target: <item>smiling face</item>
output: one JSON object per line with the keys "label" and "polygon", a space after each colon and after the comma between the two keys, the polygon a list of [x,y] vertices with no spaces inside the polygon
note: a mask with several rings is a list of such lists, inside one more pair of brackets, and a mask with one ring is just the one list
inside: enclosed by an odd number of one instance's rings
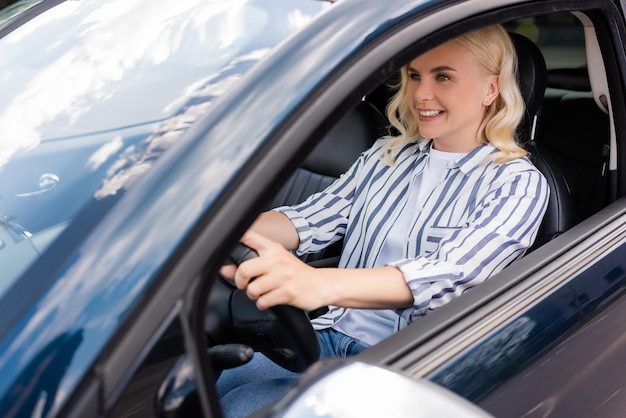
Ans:
{"label": "smiling face", "polygon": [[457,42],[450,41],[435,48],[412,60],[408,67],[408,82],[406,90],[406,101],[418,124],[420,134],[425,138],[433,138],[435,149],[451,152],[469,152],[481,144],[477,135],[486,107],[494,101],[499,93],[497,76],[481,74],[473,54]]}

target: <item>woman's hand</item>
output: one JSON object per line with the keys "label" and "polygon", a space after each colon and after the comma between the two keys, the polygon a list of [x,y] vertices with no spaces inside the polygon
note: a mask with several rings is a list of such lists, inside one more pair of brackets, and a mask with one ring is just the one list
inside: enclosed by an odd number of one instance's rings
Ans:
{"label": "woman's hand", "polygon": [[281,304],[291,305],[306,311],[311,311],[324,306],[333,305],[354,308],[387,309],[411,307],[413,296],[400,270],[390,266],[362,269],[315,268],[304,263],[281,245],[249,229],[241,239],[242,243],[257,251],[259,257],[250,259],[240,264],[238,268],[232,265],[223,266],[220,271],[223,276],[233,279],[237,288],[246,290],[247,296],[256,301],[257,307],[262,310]]}
{"label": "woman's hand", "polygon": [[328,294],[332,291],[332,285],[324,273],[324,269],[317,269],[310,266],[300,260],[280,244],[270,240],[250,229],[242,238],[241,242],[257,251],[259,257],[245,261],[235,270],[235,266],[224,266],[221,271],[224,276],[233,278],[237,288],[246,290],[248,297],[255,301],[259,309],[266,309],[274,305],[287,304],[308,311],[327,305],[329,300]]}

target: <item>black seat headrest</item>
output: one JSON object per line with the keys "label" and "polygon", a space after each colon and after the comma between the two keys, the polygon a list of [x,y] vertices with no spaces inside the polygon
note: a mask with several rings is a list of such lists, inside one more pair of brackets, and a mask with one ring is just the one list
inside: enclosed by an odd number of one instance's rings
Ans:
{"label": "black seat headrest", "polygon": [[526,113],[532,118],[539,113],[544,96],[546,85],[547,72],[544,58],[541,52],[534,42],[522,35],[515,33],[509,33],[516,50],[518,59],[518,79],[520,88],[526,107]]}
{"label": "black seat headrest", "polygon": [[338,177],[346,171],[359,156],[363,152],[373,145],[376,139],[383,135],[384,127],[388,124],[385,119],[373,105],[362,100],[353,110],[348,113],[338,122],[309,155],[301,167],[318,174],[334,177]]}

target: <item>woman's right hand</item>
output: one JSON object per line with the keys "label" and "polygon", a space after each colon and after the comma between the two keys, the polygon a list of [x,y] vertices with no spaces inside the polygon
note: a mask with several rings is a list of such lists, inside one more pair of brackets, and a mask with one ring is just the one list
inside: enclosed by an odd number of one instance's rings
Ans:
{"label": "woman's right hand", "polygon": [[256,301],[258,308],[263,310],[273,306],[285,304],[294,306],[306,311],[311,311],[327,304],[331,286],[321,269],[317,269],[306,264],[281,245],[250,229],[242,238],[240,242],[257,251],[259,257],[247,260],[240,264],[238,268],[232,265],[223,267],[221,272],[226,277],[233,277],[236,286],[240,289],[245,289],[249,298]]}

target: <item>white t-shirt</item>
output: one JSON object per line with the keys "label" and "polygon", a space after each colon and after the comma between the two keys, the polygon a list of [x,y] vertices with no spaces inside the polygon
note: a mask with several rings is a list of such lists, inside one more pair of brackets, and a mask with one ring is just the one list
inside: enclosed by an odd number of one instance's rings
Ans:
{"label": "white t-shirt", "polygon": [[[381,252],[375,264],[377,268],[404,257],[404,247],[406,243],[412,219],[418,207],[444,178],[450,165],[456,166],[456,163],[468,153],[452,153],[435,150],[431,147],[428,161],[423,172],[413,180],[407,204],[396,221],[385,242]],[[334,329],[368,344],[372,345],[387,337],[393,333],[398,315],[392,310],[353,309],[343,318],[333,326]]]}

